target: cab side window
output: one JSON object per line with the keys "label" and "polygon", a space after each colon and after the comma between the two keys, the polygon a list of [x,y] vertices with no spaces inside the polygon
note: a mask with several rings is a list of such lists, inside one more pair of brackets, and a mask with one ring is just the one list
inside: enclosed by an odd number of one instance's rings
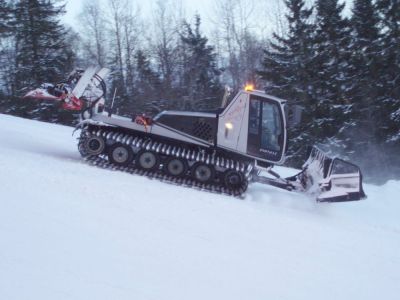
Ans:
{"label": "cab side window", "polygon": [[255,100],[253,98],[250,102],[249,113],[249,132],[250,134],[259,135],[260,119],[260,107],[261,103],[259,100]]}
{"label": "cab side window", "polygon": [[282,131],[279,108],[274,104],[268,102],[264,102],[262,110],[262,123],[261,144],[261,148],[265,149],[269,149],[275,151],[281,151],[281,146],[279,143],[279,136],[281,135]]}

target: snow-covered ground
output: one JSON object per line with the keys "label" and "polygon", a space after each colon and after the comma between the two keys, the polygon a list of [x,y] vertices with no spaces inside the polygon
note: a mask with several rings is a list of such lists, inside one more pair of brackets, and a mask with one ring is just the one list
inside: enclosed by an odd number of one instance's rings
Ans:
{"label": "snow-covered ground", "polygon": [[279,299],[400,299],[400,181],[391,181],[383,186],[364,185],[368,200],[350,203],[318,204],[305,196],[278,190],[272,187],[257,185],[251,186],[244,200],[184,188],[137,176],[92,167],[82,161],[76,149],[76,137],[71,136],[72,128],[54,125],[0,115],[0,299],[10,300],[37,299],[97,299],[192,299],[248,299],[252,300]]}

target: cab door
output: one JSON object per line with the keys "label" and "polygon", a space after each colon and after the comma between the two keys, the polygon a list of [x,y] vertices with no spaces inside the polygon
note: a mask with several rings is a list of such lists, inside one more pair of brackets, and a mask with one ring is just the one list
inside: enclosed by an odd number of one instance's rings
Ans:
{"label": "cab door", "polygon": [[248,126],[247,154],[259,159],[277,163],[283,160],[286,136],[285,127],[283,116],[283,110],[281,105],[278,101],[254,95],[250,95]]}

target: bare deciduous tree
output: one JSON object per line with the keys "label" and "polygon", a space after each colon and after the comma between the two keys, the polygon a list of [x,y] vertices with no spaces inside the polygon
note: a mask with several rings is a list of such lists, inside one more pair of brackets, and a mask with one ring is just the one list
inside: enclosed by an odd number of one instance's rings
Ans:
{"label": "bare deciduous tree", "polygon": [[106,36],[106,22],[103,10],[98,0],[86,0],[83,5],[83,10],[79,17],[83,30],[81,30],[81,35],[84,46],[84,51],[86,51],[88,56],[89,60],[94,61],[100,66],[105,66],[106,64],[107,47]]}
{"label": "bare deciduous tree", "polygon": [[125,18],[125,10],[128,3],[126,0],[108,0],[111,18],[110,17],[111,25],[110,30],[112,34],[111,42],[115,47],[114,59],[118,67],[119,75],[124,87],[125,86],[125,82],[123,54],[123,22]]}
{"label": "bare deciduous tree", "polygon": [[181,11],[182,6],[180,2],[175,0],[158,0],[154,11],[153,22],[154,29],[152,38],[151,47],[153,55],[161,77],[163,90],[165,91],[167,97],[171,96],[173,88],[174,82],[176,82],[177,76],[177,69],[179,53],[179,45],[180,41],[178,28],[181,24],[182,16],[181,17],[182,9]]}
{"label": "bare deciduous tree", "polygon": [[220,64],[225,70],[224,80],[236,88],[242,87],[248,80],[256,84],[257,78],[255,75],[257,70],[261,63],[262,49],[260,34],[257,33],[257,24],[263,22],[257,22],[256,11],[257,6],[254,0],[216,0],[215,5],[215,10],[216,20],[214,21],[216,29],[214,33],[215,42],[218,46],[220,58]]}
{"label": "bare deciduous tree", "polygon": [[134,91],[135,71],[134,61],[135,59],[135,51],[140,41],[139,38],[140,38],[141,24],[139,17],[140,13],[140,8],[128,4],[125,10],[125,14],[123,16],[122,28],[123,34],[123,54],[125,63],[126,77],[126,86],[128,95],[132,95]]}

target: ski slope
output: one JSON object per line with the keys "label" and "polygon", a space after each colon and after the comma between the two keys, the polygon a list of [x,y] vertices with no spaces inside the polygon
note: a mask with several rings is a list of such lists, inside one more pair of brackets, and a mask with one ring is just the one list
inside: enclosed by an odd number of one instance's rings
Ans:
{"label": "ski slope", "polygon": [[250,186],[245,200],[190,189],[115,171],[104,170],[84,164],[76,149],[76,137],[72,137],[72,128],[0,115],[0,299],[6,300],[123,299],[191,299],[247,299],[254,300],[277,299],[376,299],[395,300],[400,298],[400,181],[390,181],[383,186],[365,185],[368,200],[351,203],[318,204],[305,196],[259,185]]}

